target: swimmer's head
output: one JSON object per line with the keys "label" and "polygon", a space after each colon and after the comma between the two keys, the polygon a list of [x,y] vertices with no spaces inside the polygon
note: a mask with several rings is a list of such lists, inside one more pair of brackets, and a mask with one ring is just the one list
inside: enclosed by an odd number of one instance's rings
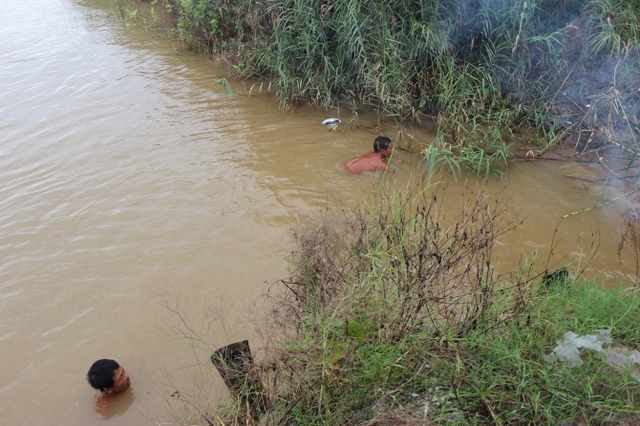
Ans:
{"label": "swimmer's head", "polygon": [[376,153],[386,149],[390,146],[392,142],[391,141],[388,137],[384,136],[378,136],[374,141],[373,148]]}
{"label": "swimmer's head", "polygon": [[92,387],[108,395],[119,393],[124,391],[130,387],[131,383],[130,379],[124,368],[115,361],[110,359],[101,359],[94,363],[87,374],[87,379]]}

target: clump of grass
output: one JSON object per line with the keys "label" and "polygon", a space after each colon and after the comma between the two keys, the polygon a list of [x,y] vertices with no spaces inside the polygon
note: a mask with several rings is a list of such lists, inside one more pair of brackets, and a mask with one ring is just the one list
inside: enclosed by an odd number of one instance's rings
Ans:
{"label": "clump of grass", "polygon": [[[443,191],[396,195],[387,192],[369,206],[335,221],[328,218],[296,235],[296,250],[293,254],[293,275],[281,283],[286,289],[278,301],[274,317],[281,321],[279,329],[287,333],[284,348],[277,349],[278,374],[271,392],[276,392],[283,402],[274,401],[273,413],[297,424],[346,424],[356,417],[365,419],[373,414],[371,405],[388,392],[400,386],[419,370],[426,372],[427,357],[419,348],[418,340],[437,342],[466,336],[482,323],[494,323],[497,319],[488,317],[493,308],[492,297],[498,278],[492,266],[494,246],[498,238],[514,228],[517,223],[506,218],[506,207],[479,194],[469,198],[455,217],[447,219],[442,208]],[[518,307],[514,304],[503,311],[506,318],[516,314]]]}

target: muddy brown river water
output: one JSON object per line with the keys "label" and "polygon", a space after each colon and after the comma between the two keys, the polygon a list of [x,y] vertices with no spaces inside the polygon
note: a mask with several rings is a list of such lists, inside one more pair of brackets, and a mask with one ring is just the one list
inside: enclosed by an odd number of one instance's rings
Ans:
{"label": "muddy brown river water", "polygon": [[[267,94],[250,93],[241,83],[232,83],[237,97],[228,98],[214,81],[226,71],[142,25],[125,26],[106,2],[65,0],[4,0],[0,12],[0,292],[0,423],[16,425],[112,425],[175,424],[167,402],[174,385],[190,384],[194,350],[175,333],[175,316],[167,306],[177,301],[212,348],[245,338],[258,339],[247,320],[252,302],[272,282],[286,274],[286,256],[291,246],[290,229],[303,219],[340,201],[351,205],[367,198],[375,186],[376,176],[351,176],[342,169],[345,161],[371,149],[374,119],[363,115],[359,130],[343,124],[341,132],[327,132],[321,121],[338,113],[302,108],[294,112],[283,112]],[[529,217],[520,231],[506,242],[512,264],[536,250],[547,253],[558,218],[626,192],[627,188],[585,184],[562,175],[602,177],[601,168],[585,163],[538,162],[513,164],[506,179],[489,181],[489,191],[500,191],[514,209]],[[620,264],[616,250],[622,226],[621,213],[631,202],[626,199],[561,221],[560,230],[564,236],[556,252],[576,256],[588,249],[588,234],[599,229],[601,244],[590,271],[611,280],[627,280],[635,265],[627,253]],[[86,382],[85,373],[95,358],[116,358],[132,377],[133,388],[104,416],[95,412],[95,393]],[[420,172],[416,159],[398,150],[392,161],[400,166],[390,180],[400,186]],[[224,389],[211,368],[211,398],[224,397]],[[416,142],[427,144],[434,135],[415,130]],[[460,193],[463,181],[449,183],[449,191]],[[388,123],[382,130],[393,138],[398,130]],[[218,315],[225,318],[224,324],[207,320]]]}

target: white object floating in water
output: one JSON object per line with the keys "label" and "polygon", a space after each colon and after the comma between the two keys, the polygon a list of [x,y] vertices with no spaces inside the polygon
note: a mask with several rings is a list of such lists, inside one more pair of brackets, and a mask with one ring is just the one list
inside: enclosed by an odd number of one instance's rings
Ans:
{"label": "white object floating in water", "polygon": [[330,131],[332,130],[336,130],[341,121],[339,118],[328,118],[323,121],[322,124],[331,127]]}
{"label": "white object floating in water", "polygon": [[325,119],[322,123],[324,125],[335,126],[340,124],[341,122],[342,121],[338,118],[327,118],[329,119]]}

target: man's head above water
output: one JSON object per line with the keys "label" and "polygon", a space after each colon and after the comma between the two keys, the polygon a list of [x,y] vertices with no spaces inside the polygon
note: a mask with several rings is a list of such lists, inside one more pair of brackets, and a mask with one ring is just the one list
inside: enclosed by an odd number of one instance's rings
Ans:
{"label": "man's head above water", "polygon": [[122,366],[119,365],[116,361],[109,359],[100,359],[93,364],[87,374],[87,379],[91,386],[107,395],[113,395],[124,391],[130,387],[131,382],[129,377]]}
{"label": "man's head above water", "polygon": [[[385,136],[378,136],[374,141],[373,147],[375,152],[377,153],[382,151],[386,151],[392,143],[391,139]],[[390,151],[389,153],[386,157],[390,156]]]}

